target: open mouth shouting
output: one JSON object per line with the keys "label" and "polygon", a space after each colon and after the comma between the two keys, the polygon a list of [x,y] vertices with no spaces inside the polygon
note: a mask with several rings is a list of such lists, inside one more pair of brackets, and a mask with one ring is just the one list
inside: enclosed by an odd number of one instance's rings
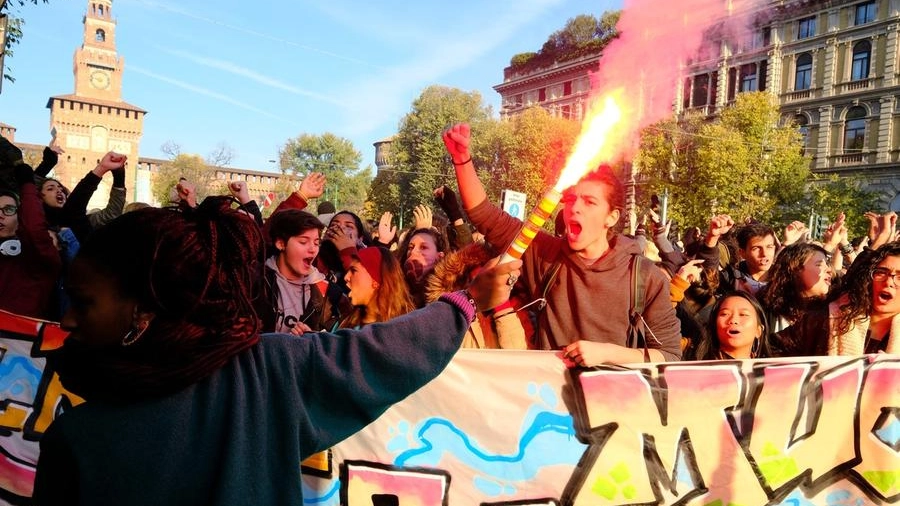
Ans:
{"label": "open mouth shouting", "polygon": [[571,219],[567,226],[567,237],[568,241],[573,243],[578,241],[583,229],[581,224],[575,219]]}

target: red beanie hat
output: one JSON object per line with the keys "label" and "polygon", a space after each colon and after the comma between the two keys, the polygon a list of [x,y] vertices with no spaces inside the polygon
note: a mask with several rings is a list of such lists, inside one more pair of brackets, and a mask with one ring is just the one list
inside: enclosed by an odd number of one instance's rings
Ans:
{"label": "red beanie hat", "polygon": [[377,247],[367,247],[362,249],[357,252],[356,256],[373,280],[380,284],[382,281],[381,271],[382,253],[381,248]]}

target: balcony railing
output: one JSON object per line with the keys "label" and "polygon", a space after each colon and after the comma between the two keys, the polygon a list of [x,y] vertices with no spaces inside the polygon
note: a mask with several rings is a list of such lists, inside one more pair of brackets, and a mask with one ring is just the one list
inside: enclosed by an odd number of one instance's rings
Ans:
{"label": "balcony railing", "polygon": [[810,89],[789,92],[784,95],[784,99],[788,102],[790,102],[809,99],[811,97],[812,93]]}
{"label": "balcony railing", "polygon": [[863,153],[850,153],[848,154],[843,154],[835,155],[833,159],[835,166],[847,166],[858,165],[862,164],[866,162],[867,155]]}
{"label": "balcony railing", "polygon": [[867,78],[865,79],[856,80],[840,84],[841,90],[843,92],[848,92],[868,89],[874,87],[875,78]]}
{"label": "balcony railing", "polygon": [[703,117],[708,116],[715,113],[715,105],[708,104],[703,106],[696,106],[685,109],[683,113],[684,117]]}

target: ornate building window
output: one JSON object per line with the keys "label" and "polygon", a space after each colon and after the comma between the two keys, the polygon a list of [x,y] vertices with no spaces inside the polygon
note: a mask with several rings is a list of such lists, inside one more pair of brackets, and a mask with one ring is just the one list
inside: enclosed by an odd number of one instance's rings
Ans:
{"label": "ornate building window", "polygon": [[757,64],[753,63],[742,66],[740,72],[741,77],[740,84],[740,92],[748,92],[757,91],[758,87]]}
{"label": "ornate building window", "polygon": [[868,40],[864,40],[856,43],[853,47],[852,57],[851,78],[852,81],[869,78],[870,64],[871,44]]}
{"label": "ornate building window", "polygon": [[844,152],[845,154],[862,152],[865,146],[866,114],[866,109],[860,106],[854,106],[848,111],[846,115],[844,135]]}
{"label": "ornate building window", "polygon": [[697,107],[708,105],[709,83],[709,76],[706,74],[702,74],[694,77],[693,89],[692,106]]}
{"label": "ornate building window", "polygon": [[98,42],[105,42],[105,31],[101,29],[97,29],[95,33],[95,40]]}
{"label": "ornate building window", "polygon": [[814,36],[816,33],[816,17],[814,16],[806,18],[798,20],[798,32],[797,39],[802,39]]}
{"label": "ornate building window", "polygon": [[803,53],[797,57],[796,61],[795,84],[794,89],[798,91],[801,90],[806,90],[811,87],[812,65],[812,55],[809,53]]}
{"label": "ornate building window", "polygon": [[877,11],[877,4],[876,0],[872,0],[867,2],[856,5],[855,8],[854,25],[860,25],[869,23],[875,20]]}

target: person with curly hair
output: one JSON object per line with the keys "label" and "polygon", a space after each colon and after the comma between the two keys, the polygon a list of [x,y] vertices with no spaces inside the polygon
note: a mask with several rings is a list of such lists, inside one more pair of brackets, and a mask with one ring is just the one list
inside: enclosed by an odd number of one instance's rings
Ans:
{"label": "person with curly hair", "polygon": [[[517,311],[512,298],[508,303],[484,313],[479,313],[474,324],[469,329],[463,341],[463,348],[490,349],[527,349],[533,333],[533,329],[527,311]],[[438,299],[444,293],[464,288],[484,265],[498,254],[490,244],[473,242],[459,250],[450,252],[436,263],[432,273],[427,280],[426,301],[430,303]]]}
{"label": "person with curly hair", "polygon": [[768,313],[770,332],[781,331],[795,322],[806,312],[822,305],[832,285],[833,273],[826,250],[815,243],[796,243],[785,247],[778,253],[768,275],[769,283],[759,292],[759,299]]}
{"label": "person with curly hair", "polygon": [[776,349],[777,356],[836,355],[856,355],[883,352],[894,354],[900,353],[900,318],[895,318],[900,312],[900,242],[889,242],[875,250],[867,250],[856,258],[844,276],[841,286],[829,295],[827,308],[819,311],[807,311],[791,326],[775,335],[773,345]]}
{"label": "person with curly hair", "polygon": [[437,263],[449,250],[449,244],[445,236],[433,227],[412,229],[401,241],[398,250],[399,260],[404,272],[408,289],[417,308],[425,305],[428,278]]}

